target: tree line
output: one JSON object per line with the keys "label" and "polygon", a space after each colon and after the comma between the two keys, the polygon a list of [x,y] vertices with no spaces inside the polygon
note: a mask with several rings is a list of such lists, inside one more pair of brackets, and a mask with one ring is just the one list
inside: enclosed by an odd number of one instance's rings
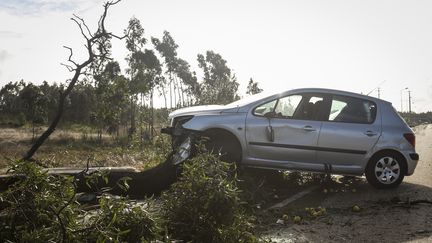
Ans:
{"label": "tree line", "polygon": [[[119,136],[120,127],[126,128],[130,136],[137,133],[152,137],[155,130],[155,123],[159,123],[161,117],[166,117],[169,110],[193,105],[216,104],[226,104],[239,99],[237,78],[225,60],[221,55],[210,50],[203,54],[197,54],[198,67],[202,70],[203,76],[198,78],[187,61],[179,57],[177,53],[178,45],[168,31],[164,31],[161,38],[153,37],[147,38],[144,34],[144,29],[138,19],[133,16],[124,31],[125,37],[125,45],[128,51],[126,58],[127,67],[124,73],[120,67],[119,62],[111,58],[111,38],[104,38],[96,44],[109,58],[97,59],[86,69],[84,78],[79,80],[64,102],[65,109],[62,119],[62,124],[82,124],[94,127],[100,136],[105,132]],[[50,84],[45,81],[39,85],[21,80],[16,82],[9,82],[0,89],[0,125],[21,126],[28,123],[34,126],[47,124],[56,114],[60,96],[68,84]],[[254,81],[250,79],[247,90],[248,94],[258,93],[262,91]],[[154,104],[155,96],[163,100],[163,108],[155,109]]]}

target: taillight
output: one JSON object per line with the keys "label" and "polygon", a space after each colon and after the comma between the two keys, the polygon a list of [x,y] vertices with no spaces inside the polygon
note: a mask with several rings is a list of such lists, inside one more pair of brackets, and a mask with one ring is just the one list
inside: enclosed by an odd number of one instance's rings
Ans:
{"label": "taillight", "polygon": [[406,133],[403,135],[406,140],[413,146],[414,149],[415,147],[415,135],[412,133]]}

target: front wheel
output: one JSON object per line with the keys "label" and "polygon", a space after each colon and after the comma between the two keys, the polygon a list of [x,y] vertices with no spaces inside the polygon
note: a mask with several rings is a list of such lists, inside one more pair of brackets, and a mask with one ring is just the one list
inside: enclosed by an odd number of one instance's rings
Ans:
{"label": "front wheel", "polygon": [[395,188],[401,183],[404,177],[406,170],[406,164],[404,158],[400,155],[396,153],[392,152],[383,152],[373,156],[369,162],[366,169],[366,177],[369,183],[375,187],[381,189]]}
{"label": "front wheel", "polygon": [[205,146],[207,150],[217,155],[219,155],[221,160],[226,162],[235,163],[239,163],[241,160],[241,155],[242,151],[241,146],[237,139],[231,133],[221,130],[209,130],[211,131],[206,131],[205,136],[209,139],[205,142]]}

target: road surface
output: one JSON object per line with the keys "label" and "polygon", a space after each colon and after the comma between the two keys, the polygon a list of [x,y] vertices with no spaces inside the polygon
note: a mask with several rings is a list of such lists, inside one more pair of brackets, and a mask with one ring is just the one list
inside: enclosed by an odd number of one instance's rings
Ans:
{"label": "road surface", "polygon": [[[415,172],[412,176],[405,177],[404,181],[398,188],[390,190],[379,190],[369,186],[363,177],[350,185],[347,190],[339,188],[338,192],[330,193],[324,193],[321,189],[287,206],[286,211],[292,208],[298,212],[304,207],[313,207],[322,206],[327,208],[327,214],[316,219],[305,220],[300,224],[289,223],[273,227],[265,234],[275,242],[387,242],[432,242],[432,204],[417,204],[411,205],[407,202],[426,199],[432,202],[432,125],[420,125],[415,128],[417,143],[416,150],[421,156]],[[361,208],[361,212],[352,212],[353,205],[357,205]],[[354,193],[351,188],[355,188]]]}

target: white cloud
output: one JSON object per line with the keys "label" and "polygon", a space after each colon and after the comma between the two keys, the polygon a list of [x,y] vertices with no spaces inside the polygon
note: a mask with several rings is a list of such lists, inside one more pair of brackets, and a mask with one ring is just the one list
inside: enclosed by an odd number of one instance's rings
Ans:
{"label": "white cloud", "polygon": [[[411,3],[403,0],[383,1],[364,0],[360,1],[286,1],[228,0],[209,1],[195,0],[125,0],[111,9],[107,21],[107,29],[120,35],[132,15],[141,20],[147,38],[154,36],[160,38],[164,30],[169,31],[179,46],[178,55],[190,63],[192,70],[200,72],[196,60],[197,53],[213,50],[221,54],[235,72],[243,90],[252,76],[266,92],[303,87],[318,87],[333,88],[357,92],[368,92],[379,85],[383,80],[387,80],[380,88],[382,98],[392,102],[399,110],[401,101],[401,90],[408,86],[418,104],[416,111],[432,110],[432,68],[432,32],[423,30],[432,28],[431,1]],[[26,79],[33,82],[60,81],[70,78],[70,73],[58,64],[66,60],[68,52],[61,47],[66,44],[74,49],[74,60],[82,61],[86,56],[83,40],[76,25],[69,19],[74,12],[84,19],[93,32],[96,28],[104,0],[0,0],[0,47],[13,57],[0,65],[2,72],[0,87],[10,80]],[[113,56],[125,69],[127,52],[123,42],[113,40]],[[403,91],[403,109],[407,108],[408,93]],[[377,90],[371,94],[377,97]],[[146,48],[152,48],[150,43]]]}
{"label": "white cloud", "polygon": [[86,9],[99,3],[101,0],[93,0],[89,1],[83,0],[18,0],[3,0],[0,4],[0,11],[2,10],[14,15],[36,15],[36,16],[45,14],[49,12],[61,12],[78,11]]}

